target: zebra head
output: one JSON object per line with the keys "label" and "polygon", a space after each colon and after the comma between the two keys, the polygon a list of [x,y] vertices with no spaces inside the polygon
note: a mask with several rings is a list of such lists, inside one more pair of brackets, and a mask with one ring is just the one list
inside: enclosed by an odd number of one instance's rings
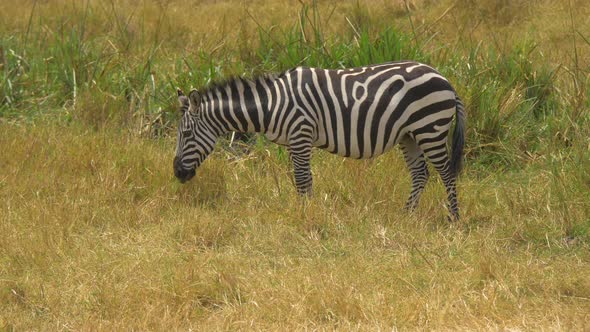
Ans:
{"label": "zebra head", "polygon": [[204,125],[200,112],[201,98],[198,90],[192,90],[187,98],[179,88],[177,91],[180,105],[181,117],[178,127],[176,154],[173,162],[174,172],[175,176],[183,183],[194,177],[196,170],[211,152],[215,146],[216,138],[212,133],[208,126]]}

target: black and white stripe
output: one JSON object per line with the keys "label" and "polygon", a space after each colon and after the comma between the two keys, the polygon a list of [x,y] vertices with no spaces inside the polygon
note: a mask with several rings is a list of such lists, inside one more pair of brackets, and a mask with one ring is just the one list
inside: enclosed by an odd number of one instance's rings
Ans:
{"label": "black and white stripe", "polygon": [[[409,61],[387,63],[372,66],[335,70],[299,67],[277,76],[266,76],[251,80],[236,79],[210,87],[202,93],[192,90],[188,98],[179,91],[179,100],[184,110],[178,133],[178,143],[174,166],[176,176],[183,181],[190,179],[196,169],[213,149],[218,136],[229,131],[263,133],[273,142],[287,146],[294,167],[295,181],[299,194],[311,193],[312,177],[310,167],[311,150],[314,146],[345,157],[368,158],[379,156],[399,143],[412,176],[412,192],[406,204],[407,209],[415,209],[429,175],[425,160],[430,161],[441,176],[446,187],[452,219],[459,218],[455,184],[461,165],[464,140],[464,109],[461,101],[448,81],[428,65]],[[450,154],[447,146],[453,117],[456,122]]]}

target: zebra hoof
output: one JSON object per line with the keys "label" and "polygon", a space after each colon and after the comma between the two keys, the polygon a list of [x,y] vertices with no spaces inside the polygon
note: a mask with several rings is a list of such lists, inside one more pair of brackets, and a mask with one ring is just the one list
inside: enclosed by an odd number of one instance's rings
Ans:
{"label": "zebra hoof", "polygon": [[450,223],[454,223],[459,221],[459,215],[455,215],[453,216],[447,216],[447,221]]}

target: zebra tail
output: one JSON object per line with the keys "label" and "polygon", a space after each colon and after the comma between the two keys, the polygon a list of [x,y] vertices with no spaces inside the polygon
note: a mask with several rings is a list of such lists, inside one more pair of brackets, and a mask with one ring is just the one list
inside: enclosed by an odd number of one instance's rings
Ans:
{"label": "zebra tail", "polygon": [[464,134],[465,126],[465,118],[464,105],[460,98],[456,95],[456,109],[455,126],[453,134],[453,139],[451,147],[450,170],[453,175],[458,176],[462,169],[463,165],[463,152],[465,140]]}

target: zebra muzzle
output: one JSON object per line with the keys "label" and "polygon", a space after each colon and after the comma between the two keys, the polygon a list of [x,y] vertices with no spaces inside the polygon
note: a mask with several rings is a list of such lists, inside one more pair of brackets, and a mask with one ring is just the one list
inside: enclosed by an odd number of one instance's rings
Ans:
{"label": "zebra muzzle", "polygon": [[195,176],[196,172],[195,168],[190,169],[186,169],[182,167],[182,164],[180,160],[176,157],[175,156],[173,164],[175,177],[182,183],[184,183],[189,180],[193,178]]}

